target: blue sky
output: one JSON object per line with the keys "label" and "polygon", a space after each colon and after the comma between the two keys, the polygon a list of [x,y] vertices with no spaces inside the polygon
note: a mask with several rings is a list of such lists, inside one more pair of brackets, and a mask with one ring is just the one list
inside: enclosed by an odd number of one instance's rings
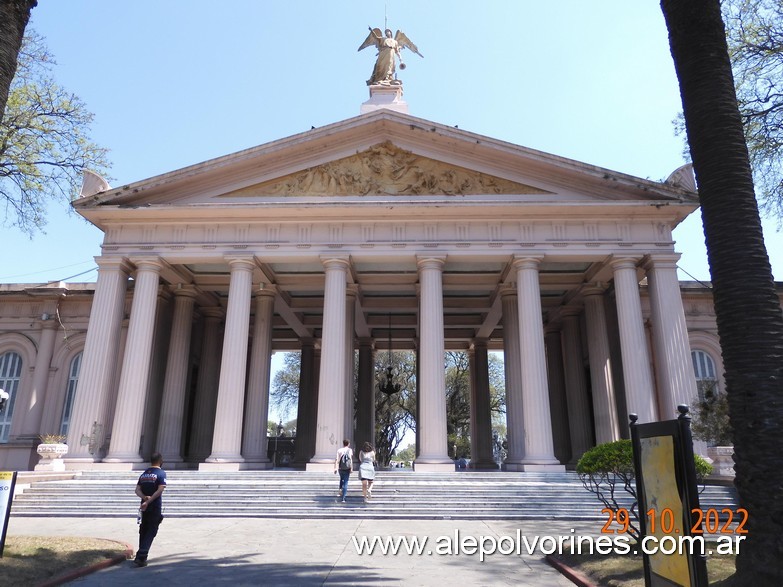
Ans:
{"label": "blue sky", "polygon": [[[402,76],[410,114],[639,177],[662,180],[683,163],[681,139],[674,135],[672,122],[681,106],[663,19],[657,3],[621,0],[538,2],[522,1],[366,0],[269,2],[240,0],[228,3],[200,0],[43,2],[33,10],[31,26],[44,36],[57,61],[57,81],[82,98],[95,116],[92,137],[110,150],[112,185],[122,185],[357,115],[368,93],[365,83],[374,62],[373,48],[357,52],[369,25],[382,27],[386,13],[389,28],[404,30],[426,58],[405,51],[407,68]],[[95,280],[93,257],[100,254],[101,233],[57,203],[50,206],[47,233],[30,239],[14,229],[3,229],[0,244],[6,252],[0,267],[0,282],[41,283],[87,272],[70,280]],[[695,213],[675,232],[682,268],[700,280],[709,278],[700,219]],[[783,281],[783,236],[775,231],[774,220],[763,223],[775,277]]]}

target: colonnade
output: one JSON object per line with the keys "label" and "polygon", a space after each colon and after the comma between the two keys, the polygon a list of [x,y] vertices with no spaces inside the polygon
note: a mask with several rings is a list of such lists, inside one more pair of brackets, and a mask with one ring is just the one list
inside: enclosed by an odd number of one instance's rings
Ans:
{"label": "colonnade", "polygon": [[[276,290],[254,282],[255,258],[241,255],[223,258],[231,271],[227,307],[196,307],[197,290],[191,285],[172,284],[173,308],[168,350],[156,421],[145,426],[156,315],[163,263],[159,257],[101,258],[77,395],[68,437],[68,467],[83,468],[95,464],[118,467],[142,463],[142,433],[151,430],[166,462],[178,467],[186,457],[204,469],[267,468],[266,429],[272,345],[272,324]],[[561,471],[593,444],[619,439],[624,422],[619,405],[638,414],[642,422],[674,417],[675,406],[696,394],[676,269],[677,254],[665,253],[644,256],[615,255],[610,262],[620,353],[613,352],[606,302],[607,283],[586,282],[568,304],[548,313],[548,324],[543,325],[539,269],[544,256],[520,255],[513,258],[508,282],[500,286],[506,387],[508,445],[507,470]],[[357,288],[349,284],[350,258],[332,254],[321,258],[325,276],[321,342],[303,338],[296,462],[311,470],[332,470],[336,448],[354,433],[353,359],[357,341],[359,351],[357,441],[373,437],[374,384],[372,339],[354,340],[354,316]],[[445,391],[443,273],[446,255],[418,255],[418,442],[417,471],[451,470],[454,465],[447,448]],[[471,442],[476,467],[494,467],[489,399],[488,340],[475,339],[471,351]],[[189,423],[184,407],[188,391],[192,326],[196,311],[202,317],[200,362]],[[128,277],[134,271],[135,285],[124,345],[120,342]],[[646,328],[639,291],[639,271],[646,271],[650,295],[649,332]],[[121,367],[115,402],[110,391]],[[226,320],[221,343],[219,321]],[[251,338],[251,307],[255,316]],[[103,443],[110,428],[110,442]]]}

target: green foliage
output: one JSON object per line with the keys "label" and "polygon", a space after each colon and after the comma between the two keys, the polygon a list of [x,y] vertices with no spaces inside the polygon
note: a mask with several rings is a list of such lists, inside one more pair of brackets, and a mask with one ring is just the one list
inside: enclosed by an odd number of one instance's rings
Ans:
{"label": "green foliage", "polygon": [[416,448],[415,444],[410,444],[404,449],[400,450],[395,453],[394,459],[400,461],[406,462],[407,461],[414,461],[416,454]]}
{"label": "green foliage", "polygon": [[[627,509],[632,514],[628,532],[637,542],[640,536],[637,498],[635,488],[635,476],[632,443],[626,439],[598,445],[585,452],[578,462],[576,470],[585,488],[596,495],[603,505],[616,513],[621,507]],[[704,478],[712,472],[712,466],[699,455],[694,455],[696,476],[698,481],[703,482]]]}
{"label": "green foliage", "polygon": [[62,444],[66,442],[67,436],[63,435],[55,434],[43,434],[38,436],[42,444]]}
{"label": "green foliage", "polygon": [[711,446],[729,446],[733,444],[732,433],[729,416],[728,398],[725,393],[721,393],[713,386],[703,391],[703,399],[699,400],[693,410],[692,429],[694,438],[707,442]]}
{"label": "green foliage", "polygon": [[47,204],[53,200],[68,202],[79,196],[84,169],[105,175],[108,164],[105,149],[99,147],[87,137],[93,117],[79,97],[67,91],[55,82],[51,72],[55,62],[46,49],[42,38],[29,29],[19,54],[17,71],[12,83],[5,113],[0,124],[0,198],[5,205],[4,225],[14,226],[31,236],[46,225],[45,211]]}
{"label": "green foliage", "polygon": [[729,0],[722,3],[722,10],[727,30],[727,39],[734,77],[736,91],[756,187],[762,211],[783,217],[783,111],[783,4],[778,0]]}

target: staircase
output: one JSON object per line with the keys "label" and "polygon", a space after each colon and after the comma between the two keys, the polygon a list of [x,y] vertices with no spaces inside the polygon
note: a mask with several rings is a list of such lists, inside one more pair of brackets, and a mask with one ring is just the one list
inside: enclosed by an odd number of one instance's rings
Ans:
{"label": "staircase", "polygon": [[[371,503],[364,503],[357,474],[352,474],[346,504],[340,503],[337,492],[338,480],[337,475],[298,471],[277,471],[225,473],[167,470],[169,484],[163,496],[165,517],[216,517],[426,519],[585,520],[607,521],[607,514],[601,512],[603,506],[595,496],[586,491],[575,473],[537,473],[465,472],[416,474],[409,471],[381,471],[377,473]],[[14,497],[11,514],[15,517],[131,517],[136,515],[138,504],[134,491],[139,472],[84,472],[73,479],[35,482]],[[701,508],[736,508],[736,494],[732,487],[708,486],[700,496]]]}

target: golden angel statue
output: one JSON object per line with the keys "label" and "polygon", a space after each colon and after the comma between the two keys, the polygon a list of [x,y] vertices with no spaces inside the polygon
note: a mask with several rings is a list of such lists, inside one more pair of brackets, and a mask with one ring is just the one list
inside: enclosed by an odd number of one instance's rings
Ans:
{"label": "golden angel statue", "polygon": [[385,37],[379,28],[368,27],[370,32],[358,51],[370,46],[375,46],[378,51],[376,62],[371,76],[366,85],[398,85],[402,83],[395,78],[396,63],[395,58],[400,58],[400,69],[405,69],[406,65],[402,62],[401,50],[406,47],[421,57],[423,57],[416,46],[402,31],[398,30],[393,38],[391,29],[385,29]]}

